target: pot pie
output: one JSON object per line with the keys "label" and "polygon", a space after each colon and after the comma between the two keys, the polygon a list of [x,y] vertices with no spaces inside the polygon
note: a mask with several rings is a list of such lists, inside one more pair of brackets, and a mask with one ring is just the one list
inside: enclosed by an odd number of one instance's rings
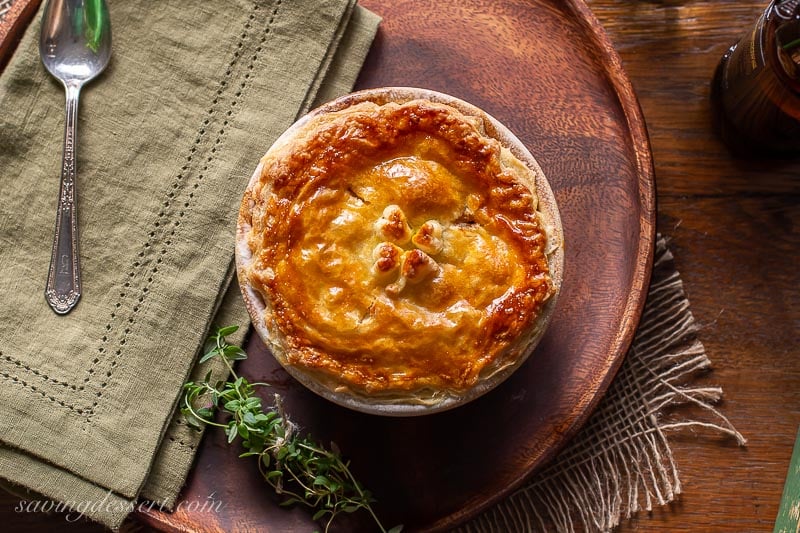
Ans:
{"label": "pot pie", "polygon": [[343,97],[301,118],[274,143],[258,166],[245,193],[239,215],[236,252],[238,276],[255,328],[278,361],[307,387],[337,403],[365,412],[408,415],[439,411],[468,401],[491,389],[522,363],[538,341],[550,316],[561,278],[562,240],[557,207],[540,167],[518,140],[492,117],[463,101],[432,91],[393,88],[366,91]]}

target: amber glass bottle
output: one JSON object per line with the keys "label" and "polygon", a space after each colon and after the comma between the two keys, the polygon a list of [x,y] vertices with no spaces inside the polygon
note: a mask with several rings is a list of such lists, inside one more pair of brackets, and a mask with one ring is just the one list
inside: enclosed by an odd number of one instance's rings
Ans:
{"label": "amber glass bottle", "polygon": [[745,154],[774,153],[800,156],[800,0],[774,0],[757,20],[753,29],[727,51],[718,65],[712,82],[711,97],[715,126],[723,141],[734,151]]}

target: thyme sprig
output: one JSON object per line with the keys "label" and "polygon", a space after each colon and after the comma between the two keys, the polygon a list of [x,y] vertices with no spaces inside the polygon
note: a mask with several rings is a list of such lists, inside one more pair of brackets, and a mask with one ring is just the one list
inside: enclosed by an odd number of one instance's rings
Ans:
{"label": "thyme sprig", "polygon": [[[185,383],[182,412],[188,424],[194,427],[212,426],[224,429],[229,444],[240,438],[244,451],[239,457],[257,457],[260,474],[282,499],[281,505],[305,505],[315,511],[312,519],[323,523],[327,533],[335,517],[343,513],[352,513],[362,509],[369,514],[383,533],[397,533],[403,529],[401,525],[386,531],[371,506],[375,499],[354,477],[334,443],[329,450],[314,441],[310,435],[302,435],[297,425],[290,420],[284,409],[281,395],[273,394],[273,405],[264,407],[261,398],[254,393],[258,387],[270,386],[265,383],[252,383],[236,373],[233,367],[235,361],[246,359],[247,355],[240,347],[228,343],[226,337],[237,331],[239,326],[229,326],[216,329],[207,340],[201,363],[218,356],[224,362],[230,373],[230,380],[212,383],[210,370],[202,381]],[[214,410],[225,412],[227,422],[214,421]]]}

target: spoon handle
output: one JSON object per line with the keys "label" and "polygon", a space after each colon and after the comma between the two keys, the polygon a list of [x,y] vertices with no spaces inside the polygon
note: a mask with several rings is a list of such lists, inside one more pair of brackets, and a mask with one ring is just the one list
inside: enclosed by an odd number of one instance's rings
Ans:
{"label": "spoon handle", "polygon": [[50,265],[45,293],[46,299],[55,312],[59,314],[66,314],[76,305],[81,295],[80,265],[79,258],[75,183],[76,173],[76,149],[77,141],[76,132],[80,86],[76,84],[65,84],[66,92],[66,114],[62,166],[56,224]]}

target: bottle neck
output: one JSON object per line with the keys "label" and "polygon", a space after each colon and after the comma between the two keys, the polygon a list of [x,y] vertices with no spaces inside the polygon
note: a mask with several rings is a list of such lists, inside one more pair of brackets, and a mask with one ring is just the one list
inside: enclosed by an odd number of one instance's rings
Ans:
{"label": "bottle neck", "polygon": [[766,35],[765,51],[769,61],[774,63],[773,68],[789,87],[796,93],[800,93],[800,0],[785,0],[773,2],[767,10],[765,23]]}

